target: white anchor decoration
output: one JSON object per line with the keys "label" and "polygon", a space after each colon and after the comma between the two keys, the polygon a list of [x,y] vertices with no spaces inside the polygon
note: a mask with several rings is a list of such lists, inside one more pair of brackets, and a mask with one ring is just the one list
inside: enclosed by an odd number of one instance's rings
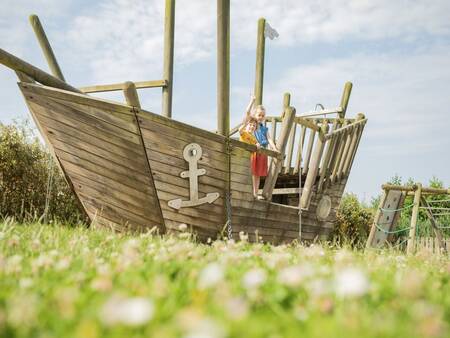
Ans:
{"label": "white anchor decoration", "polygon": [[202,151],[201,146],[195,143],[191,143],[186,146],[183,151],[183,155],[184,159],[188,162],[189,166],[189,170],[181,172],[180,175],[183,178],[189,178],[190,192],[190,200],[183,200],[180,198],[168,201],[168,206],[177,210],[183,207],[192,207],[200,205],[207,203],[211,204],[220,196],[218,192],[211,193],[207,193],[205,197],[199,198],[198,193],[198,177],[207,173],[205,169],[198,169],[197,164],[202,155]]}

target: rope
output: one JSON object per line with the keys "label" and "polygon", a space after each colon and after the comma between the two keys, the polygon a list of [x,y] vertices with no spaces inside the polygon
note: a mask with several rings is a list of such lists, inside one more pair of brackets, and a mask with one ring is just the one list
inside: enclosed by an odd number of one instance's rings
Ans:
{"label": "rope", "polygon": [[450,210],[450,208],[444,207],[420,207],[421,209],[436,210]]}
{"label": "rope", "polygon": [[226,140],[227,162],[227,174],[228,172],[227,179],[227,189],[225,193],[226,215],[227,219],[226,223],[227,229],[227,233],[228,239],[230,239],[231,240],[233,236],[232,231],[232,225],[231,221],[232,217],[231,194],[231,148],[230,139],[228,136]]}
{"label": "rope", "polygon": [[440,200],[428,200],[427,202],[430,204],[435,203],[446,202],[450,202],[450,199],[444,199]]}
{"label": "rope", "polygon": [[387,234],[394,234],[399,233],[404,231],[409,230],[412,228],[410,227],[406,228],[392,231],[390,231],[380,227],[378,224],[375,224],[376,228],[381,231]]}
{"label": "rope", "polygon": [[398,209],[389,209],[381,208],[381,207],[378,209],[384,212],[393,212],[402,211],[410,208],[414,206],[414,203],[413,203],[409,205]]}

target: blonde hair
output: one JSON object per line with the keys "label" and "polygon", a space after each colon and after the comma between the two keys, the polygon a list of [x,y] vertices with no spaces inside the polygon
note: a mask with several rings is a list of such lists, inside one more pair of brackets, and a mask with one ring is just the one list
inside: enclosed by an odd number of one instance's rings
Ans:
{"label": "blonde hair", "polygon": [[266,110],[264,106],[263,105],[260,105],[256,106],[253,110],[252,115],[254,116],[258,111],[262,111],[262,112],[266,113]]}

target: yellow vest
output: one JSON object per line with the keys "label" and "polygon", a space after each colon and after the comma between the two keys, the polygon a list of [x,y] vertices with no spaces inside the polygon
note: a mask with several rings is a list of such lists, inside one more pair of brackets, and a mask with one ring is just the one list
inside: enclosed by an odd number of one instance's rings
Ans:
{"label": "yellow vest", "polygon": [[246,131],[243,131],[240,135],[240,141],[251,144],[255,145],[258,142],[253,134]]}

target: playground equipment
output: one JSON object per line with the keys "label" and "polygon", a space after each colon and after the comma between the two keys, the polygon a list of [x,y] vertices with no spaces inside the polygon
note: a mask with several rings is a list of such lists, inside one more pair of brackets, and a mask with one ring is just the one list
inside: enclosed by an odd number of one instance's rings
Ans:
{"label": "playground equipment", "polygon": [[[441,189],[425,187],[418,183],[411,186],[401,186],[388,184],[382,185],[383,193],[366,245],[367,248],[373,247],[378,248],[384,246],[387,242],[391,242],[394,234],[409,231],[409,235],[407,239],[407,253],[410,254],[414,252],[416,245],[416,234],[419,226],[418,222],[419,210],[424,210],[428,218],[440,250],[445,252],[447,250],[443,235],[441,230],[450,228],[450,189]],[[395,229],[400,216],[400,212],[412,208],[410,227],[403,229]],[[414,195],[413,203],[405,206],[405,200],[407,195]],[[440,223],[441,220],[448,223],[446,227]]]}
{"label": "playground equipment", "polygon": [[[20,80],[18,84],[38,128],[77,199],[91,221],[103,226],[120,230],[126,228],[143,231],[156,227],[162,232],[177,230],[180,223],[188,224],[202,241],[226,231],[230,238],[242,231],[249,233],[251,241],[257,236],[274,243],[325,238],[333,231],[336,211],[343,193],[367,119],[361,113],[354,119],[345,117],[352,87],[352,83],[346,83],[339,107],[296,116],[296,109],[290,105],[290,93],[285,94],[282,116],[269,116],[267,122],[276,141],[278,151],[263,149],[241,142],[232,136],[237,128],[230,129],[229,107],[230,7],[229,0],[217,0],[217,132],[206,131],[171,119],[172,101],[175,0],[166,0],[163,80],[131,82],[76,88],[66,83],[38,17],[30,16],[31,21],[53,76],[0,49],[0,63],[14,70]],[[265,153],[270,159],[269,174],[261,185],[261,192],[265,200],[254,199],[252,192],[252,182],[249,162],[252,152]],[[263,91],[264,51],[266,34],[277,35],[266,23],[263,18],[258,21],[258,40],[255,85],[256,103],[262,103]],[[162,88],[162,115],[142,110],[137,91],[142,88]],[[127,104],[100,99],[87,94],[106,91],[123,91]]]}

